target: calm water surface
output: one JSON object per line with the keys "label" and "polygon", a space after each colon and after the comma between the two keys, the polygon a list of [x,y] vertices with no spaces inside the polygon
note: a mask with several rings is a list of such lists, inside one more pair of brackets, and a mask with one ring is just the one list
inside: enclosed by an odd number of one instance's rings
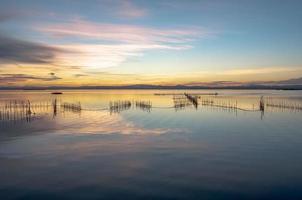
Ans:
{"label": "calm water surface", "polygon": [[[0,91],[0,199],[275,199],[302,199],[302,111],[298,109],[302,102],[302,91],[222,90],[167,91],[143,90],[90,90],[74,91],[63,91],[63,95],[51,95],[49,91]],[[183,94],[183,92],[198,95],[198,106],[194,106]],[[265,106],[264,112],[258,111],[260,96],[264,96],[265,104],[271,103],[280,107]],[[129,101],[132,105],[110,109],[110,103]],[[82,110],[61,107],[64,103],[80,105]],[[152,103],[152,108],[136,106],[136,101]],[[25,114],[29,108],[23,106],[31,103],[30,114]],[[159,93],[181,94],[179,95],[153,95]],[[54,101],[58,104],[54,113]],[[215,92],[219,95],[209,95]],[[24,103],[21,109],[20,102]]]}

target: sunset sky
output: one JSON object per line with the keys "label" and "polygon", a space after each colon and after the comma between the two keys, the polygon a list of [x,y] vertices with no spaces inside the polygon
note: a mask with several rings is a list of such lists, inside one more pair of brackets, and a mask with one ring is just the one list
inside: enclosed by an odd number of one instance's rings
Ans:
{"label": "sunset sky", "polygon": [[283,80],[302,77],[302,0],[151,0],[55,0],[49,1],[43,0],[0,0],[0,86],[71,86],[94,85],[160,84],[165,85],[188,84],[201,84],[205,82],[223,81],[246,82]]}

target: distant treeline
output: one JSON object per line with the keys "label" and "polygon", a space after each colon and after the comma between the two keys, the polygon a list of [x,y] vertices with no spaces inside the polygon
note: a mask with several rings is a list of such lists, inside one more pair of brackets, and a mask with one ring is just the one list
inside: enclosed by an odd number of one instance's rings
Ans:
{"label": "distant treeline", "polygon": [[229,86],[195,86],[177,85],[173,86],[153,85],[128,85],[124,86],[81,86],[75,87],[61,86],[39,87],[26,87],[28,86],[22,87],[0,87],[0,90],[56,90],[83,89],[168,89],[166,90],[173,89],[184,89],[182,90],[191,89],[257,89],[278,90],[302,90],[302,85],[251,85]]}

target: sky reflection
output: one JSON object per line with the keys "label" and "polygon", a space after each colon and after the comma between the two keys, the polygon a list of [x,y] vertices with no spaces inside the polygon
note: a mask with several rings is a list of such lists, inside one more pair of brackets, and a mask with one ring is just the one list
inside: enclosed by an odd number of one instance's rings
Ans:
{"label": "sky reflection", "polygon": [[[69,91],[57,98],[58,102],[76,103],[80,101],[83,111],[64,110],[59,105],[56,116],[51,109],[39,109],[33,105],[32,109],[36,114],[30,122],[22,120],[0,121],[0,199],[39,199],[46,196],[51,199],[112,199],[126,198],[131,199],[141,199],[147,196],[156,199],[239,199],[298,199],[302,198],[301,149],[302,112],[285,109],[266,110],[263,117],[260,111],[231,110],[219,107],[213,107],[200,104],[196,109],[193,105],[177,110],[173,107],[173,99],[171,95],[153,95],[159,91],[93,91]],[[247,108],[264,94],[278,100],[288,98],[292,101],[302,101],[300,92],[278,91],[218,91],[217,99],[227,101],[236,99]],[[132,101],[139,100],[152,102],[152,108],[150,112],[134,107],[113,114],[107,109],[110,101],[115,101],[120,99]],[[25,91],[17,94],[8,92],[0,96],[1,100],[16,99],[28,99],[33,102],[52,101],[54,97],[48,91],[36,92]],[[201,100],[209,97],[201,96]],[[201,91],[189,91],[193,93]]]}

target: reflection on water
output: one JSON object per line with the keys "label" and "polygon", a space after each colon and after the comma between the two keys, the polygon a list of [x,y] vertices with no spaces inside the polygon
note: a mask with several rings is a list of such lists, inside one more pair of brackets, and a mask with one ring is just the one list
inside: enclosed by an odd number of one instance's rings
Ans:
{"label": "reflection on water", "polygon": [[[157,109],[173,109],[177,111],[192,107],[201,109],[209,107],[212,108],[220,108],[221,111],[226,110],[230,112],[244,111],[249,112],[255,112],[260,111],[263,118],[265,111],[272,111],[276,112],[285,111],[295,111],[293,112],[302,111],[302,106],[301,99],[285,96],[281,97],[279,96],[275,97],[267,95],[267,97],[261,96],[239,96],[233,95],[229,96],[224,95],[220,96],[217,92],[212,94],[185,93],[172,94],[174,93],[156,93],[153,95],[161,96],[163,101],[171,98],[171,105],[163,106],[160,101],[154,108]],[[64,98],[57,99],[52,97],[47,100],[41,101],[34,100],[34,101],[18,99],[0,101],[0,121],[4,122],[15,121],[23,121],[30,122],[34,119],[36,119],[46,114],[51,114],[54,118],[59,114],[70,112],[80,114],[83,110],[88,111],[103,111],[108,110],[110,114],[123,112],[132,108],[139,109],[144,111],[151,112],[152,108],[152,101],[148,100],[137,100],[141,96],[135,96],[136,100],[125,99],[127,100],[120,99],[112,101],[109,101],[109,106],[100,108],[99,106],[93,107],[89,106],[82,108],[81,101],[73,102],[64,102]],[[149,96],[145,95],[141,97],[146,98],[153,99],[153,96],[150,92]],[[99,104],[104,105],[104,102]]]}
{"label": "reflection on water", "polygon": [[302,176],[301,170],[302,140],[302,114],[301,109],[302,93],[298,91],[244,91],[240,90],[202,91],[161,91],[147,90],[121,91],[117,90],[93,91],[65,91],[59,96],[51,95],[49,91],[0,91],[0,199],[84,199],[143,199],[147,198],[154,199],[302,199]]}

